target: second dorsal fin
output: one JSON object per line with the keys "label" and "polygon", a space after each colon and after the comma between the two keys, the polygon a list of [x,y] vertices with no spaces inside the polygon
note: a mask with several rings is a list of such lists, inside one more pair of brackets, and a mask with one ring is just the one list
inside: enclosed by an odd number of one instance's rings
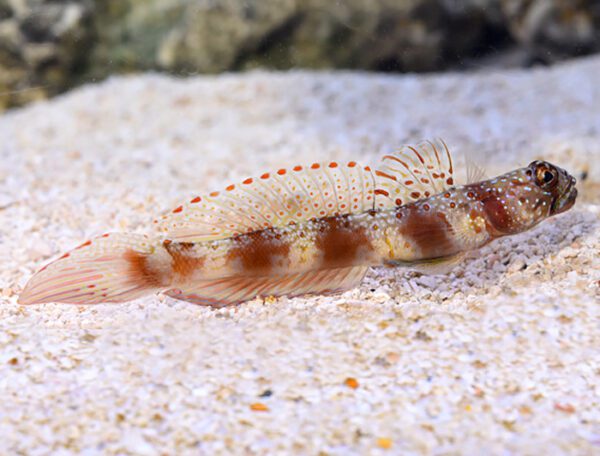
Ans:
{"label": "second dorsal fin", "polygon": [[223,192],[214,192],[202,197],[198,196],[179,206],[170,213],[155,221],[160,229],[169,239],[182,242],[197,242],[215,240],[272,227],[277,227],[301,223],[307,220],[341,214],[360,213],[374,208],[374,200],[375,180],[370,168],[362,166],[353,161],[345,163],[332,162],[316,163],[305,167],[299,166],[263,174],[257,178],[248,178],[240,184],[227,186]]}
{"label": "second dorsal fin", "polygon": [[452,158],[448,148],[442,140],[423,142],[415,146],[405,146],[395,153],[386,155],[382,159],[382,164],[375,170],[377,203],[375,207],[381,209],[402,205],[440,193],[450,187],[454,186],[453,167]]}

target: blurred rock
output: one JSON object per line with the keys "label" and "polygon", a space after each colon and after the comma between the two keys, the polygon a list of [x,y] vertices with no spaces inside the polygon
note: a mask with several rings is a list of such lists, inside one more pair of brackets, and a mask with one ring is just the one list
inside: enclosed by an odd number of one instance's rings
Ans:
{"label": "blurred rock", "polygon": [[438,0],[347,0],[340,2],[325,0],[219,0],[190,2],[186,0],[126,0],[103,8],[101,34],[98,53],[99,67],[136,68],[159,68],[176,72],[217,72],[263,66],[282,69],[297,67],[322,68],[349,68],[408,71],[428,71],[443,68],[446,62],[456,59],[457,55],[469,54],[479,45],[488,25],[488,19],[480,1],[469,1],[460,3]]}
{"label": "blurred rock", "polygon": [[90,49],[93,39],[92,14],[94,5],[92,0],[66,1],[29,0],[0,0],[0,109],[11,105],[20,104],[59,92],[71,86],[76,82],[78,74],[85,66],[86,51]]}
{"label": "blurred rock", "polygon": [[118,2],[107,2],[98,7],[98,19],[100,40],[96,55],[96,71],[102,73],[107,66],[114,69],[159,69],[184,72],[217,72],[233,69],[241,59],[254,49],[274,30],[285,25],[296,13],[295,0],[254,0],[246,1],[224,0],[123,0]]}
{"label": "blurred rock", "polygon": [[588,54],[600,50],[600,0],[501,0],[502,11],[506,18],[507,25],[513,38],[528,51],[530,58],[545,63],[551,63],[567,57]]}
{"label": "blurred rock", "polygon": [[296,68],[342,68],[387,71],[430,71],[488,66],[525,66],[535,63],[550,63],[570,56],[590,53],[600,49],[600,2],[591,0],[387,0],[251,0],[0,0],[0,107],[20,103],[63,90],[80,82],[102,78],[116,72],[159,70],[182,74],[243,70],[258,67],[281,69]]}

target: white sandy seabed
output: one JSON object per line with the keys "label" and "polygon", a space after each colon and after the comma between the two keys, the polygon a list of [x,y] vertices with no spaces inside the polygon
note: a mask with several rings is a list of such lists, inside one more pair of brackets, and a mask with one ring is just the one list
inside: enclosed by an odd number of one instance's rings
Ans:
{"label": "white sandy seabed", "polygon": [[[0,116],[0,394],[0,454],[9,454],[441,454],[600,454],[600,431],[600,58],[541,69],[458,75],[394,76],[353,73],[258,73],[177,79],[153,74],[114,79]],[[472,255],[447,275],[425,276],[399,269],[373,269],[360,287],[340,295],[249,302],[234,310],[215,311],[153,295],[124,305],[73,306],[65,305],[18,306],[15,299],[32,272],[52,257],[99,233],[118,230],[149,232],[152,218],[193,195],[218,189],[264,171],[326,159],[375,161],[399,144],[442,136],[452,149],[476,155],[495,175],[542,157],[566,168],[579,178],[580,198],[574,209],[526,233],[497,241]]]}

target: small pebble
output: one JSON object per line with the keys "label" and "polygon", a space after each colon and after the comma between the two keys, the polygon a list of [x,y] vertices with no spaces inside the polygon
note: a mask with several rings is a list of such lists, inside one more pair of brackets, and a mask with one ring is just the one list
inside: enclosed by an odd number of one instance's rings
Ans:
{"label": "small pebble", "polygon": [[393,444],[393,443],[392,439],[388,438],[378,438],[376,443],[378,447],[388,450],[392,448]]}
{"label": "small pebble", "polygon": [[347,377],[344,382],[346,386],[353,389],[357,389],[359,387],[359,383],[356,379],[352,377]]}

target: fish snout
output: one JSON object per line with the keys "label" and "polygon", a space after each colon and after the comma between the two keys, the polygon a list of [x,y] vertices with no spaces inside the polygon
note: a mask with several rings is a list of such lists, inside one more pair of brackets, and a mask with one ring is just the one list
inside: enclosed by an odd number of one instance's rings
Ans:
{"label": "fish snout", "polygon": [[576,199],[578,195],[578,191],[576,187],[576,180],[573,176],[569,176],[570,178],[567,186],[562,194],[556,200],[553,209],[553,213],[556,214],[564,212],[570,209],[575,203]]}

